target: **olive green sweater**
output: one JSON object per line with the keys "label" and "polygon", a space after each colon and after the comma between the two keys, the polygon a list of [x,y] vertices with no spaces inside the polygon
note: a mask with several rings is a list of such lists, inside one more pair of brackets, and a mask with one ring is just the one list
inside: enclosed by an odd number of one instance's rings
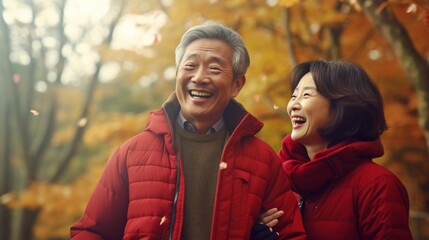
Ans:
{"label": "olive green sweater", "polygon": [[225,127],[211,135],[203,134],[186,131],[175,122],[175,135],[176,143],[181,154],[185,181],[185,193],[184,222],[182,232],[182,239],[193,240],[210,239],[210,234],[215,193],[220,161],[227,134]]}

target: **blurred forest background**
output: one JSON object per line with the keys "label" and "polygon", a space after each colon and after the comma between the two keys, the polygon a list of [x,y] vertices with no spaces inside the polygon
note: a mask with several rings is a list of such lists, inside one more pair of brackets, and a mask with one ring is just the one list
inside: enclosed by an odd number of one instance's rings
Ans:
{"label": "blurred forest background", "polygon": [[69,239],[69,226],[79,218],[109,156],[118,145],[143,129],[148,111],[159,107],[174,88],[175,82],[174,50],[185,30],[208,19],[214,19],[237,30],[243,37],[250,51],[251,61],[246,84],[238,99],[266,125],[260,134],[277,152],[281,140],[290,130],[290,123],[284,110],[290,95],[287,82],[290,70],[296,63],[312,59],[344,59],[362,65],[378,85],[384,97],[387,120],[390,128],[383,136],[386,154],[376,161],[397,174],[407,187],[411,205],[410,220],[414,239],[429,239],[429,36],[429,0],[167,0],[0,0],[0,239],[20,240],[41,239]]}

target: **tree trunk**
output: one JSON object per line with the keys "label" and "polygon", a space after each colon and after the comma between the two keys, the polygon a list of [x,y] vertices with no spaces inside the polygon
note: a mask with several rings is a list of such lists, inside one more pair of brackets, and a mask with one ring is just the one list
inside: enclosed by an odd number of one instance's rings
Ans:
{"label": "tree trunk", "polygon": [[416,92],[418,107],[418,116],[419,124],[423,131],[426,139],[427,150],[429,154],[429,63],[418,53],[405,29],[398,21],[393,14],[390,8],[380,9],[380,4],[386,1],[381,0],[371,1],[357,0],[361,5],[366,16],[372,24],[388,43],[399,61],[399,63],[409,78]]}
{"label": "tree trunk", "polygon": [[[11,154],[10,149],[11,135],[9,115],[11,114],[8,102],[9,96],[10,93],[7,90],[12,78],[12,74],[10,70],[9,53],[9,33],[4,20],[3,15],[4,9],[3,2],[0,0],[0,73],[2,73],[2,77],[0,79],[0,198],[11,190]],[[6,206],[0,203],[0,239],[10,239],[11,227],[10,218],[11,220],[11,210]]]}
{"label": "tree trunk", "polygon": [[36,222],[41,209],[25,209],[23,215],[23,220],[20,229],[22,229],[21,235],[19,239],[20,240],[30,240],[34,239],[34,235],[33,228]]}
{"label": "tree trunk", "polygon": [[[2,96],[0,99],[0,122],[1,126],[0,133],[0,197],[7,193],[11,190],[10,181],[11,177],[10,158],[10,133],[9,122],[6,116],[9,114],[7,106],[5,103],[6,101],[5,97],[6,93],[0,90],[0,96]],[[9,239],[10,235],[10,222],[11,210],[6,206],[0,203],[0,239]]]}

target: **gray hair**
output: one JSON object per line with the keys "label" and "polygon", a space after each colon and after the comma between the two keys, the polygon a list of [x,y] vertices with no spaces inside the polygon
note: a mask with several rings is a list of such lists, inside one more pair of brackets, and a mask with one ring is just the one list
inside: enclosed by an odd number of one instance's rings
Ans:
{"label": "gray hair", "polygon": [[224,42],[230,46],[232,50],[232,62],[234,77],[245,74],[249,66],[250,62],[249,54],[241,36],[237,32],[230,28],[226,27],[221,24],[214,21],[208,21],[200,25],[195,26],[186,31],[181,40],[175,51],[176,68],[178,68],[183,58],[186,49],[189,44],[196,40],[201,39],[215,39],[220,40]]}

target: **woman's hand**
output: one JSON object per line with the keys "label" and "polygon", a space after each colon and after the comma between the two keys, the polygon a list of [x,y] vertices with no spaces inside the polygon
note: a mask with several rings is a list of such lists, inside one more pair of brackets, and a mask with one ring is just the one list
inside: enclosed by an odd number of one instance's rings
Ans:
{"label": "woman's hand", "polygon": [[284,213],[283,211],[279,211],[277,208],[274,208],[270,209],[264,213],[261,214],[260,218],[260,222],[266,225],[270,228],[272,228],[277,225],[278,221],[278,220]]}
{"label": "woman's hand", "polygon": [[273,231],[273,227],[278,224],[278,218],[280,218],[284,213],[283,211],[279,211],[277,208],[273,208],[261,214],[259,221],[259,222],[254,225],[252,229],[251,236],[251,240],[275,240],[279,239],[279,237],[278,233]]}
{"label": "woman's hand", "polygon": [[266,225],[262,223],[256,223],[252,228],[250,240],[278,240],[279,238],[279,236],[277,232],[273,232],[272,228],[270,228]]}

